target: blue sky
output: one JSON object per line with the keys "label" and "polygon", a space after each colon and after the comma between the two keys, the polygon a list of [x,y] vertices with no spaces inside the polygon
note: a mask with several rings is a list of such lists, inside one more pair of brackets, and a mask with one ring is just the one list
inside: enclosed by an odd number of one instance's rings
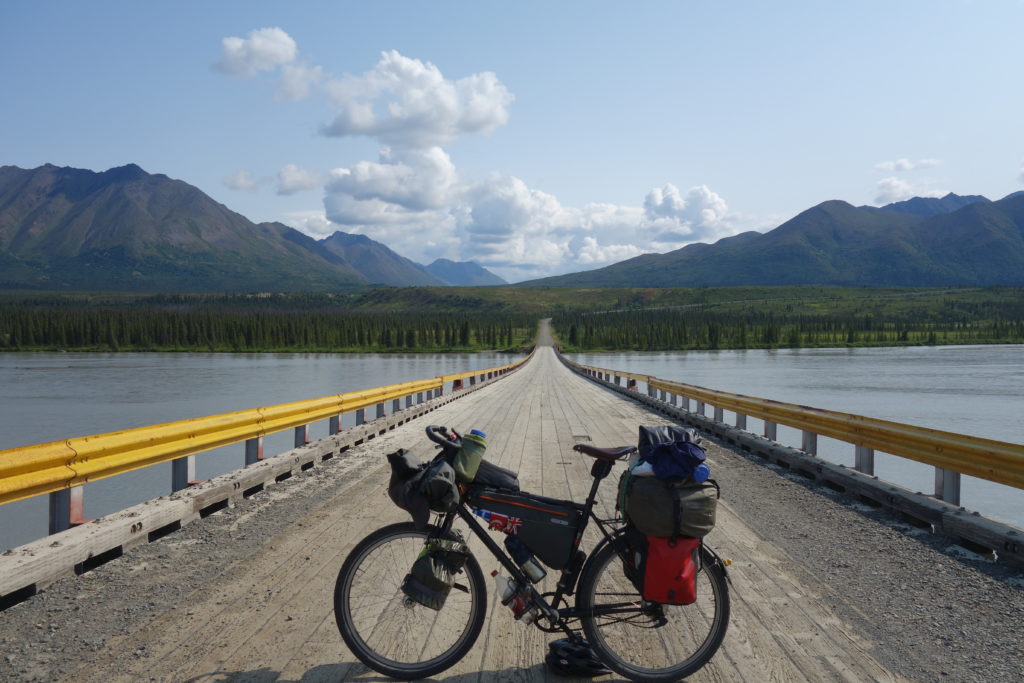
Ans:
{"label": "blue sky", "polygon": [[828,198],[869,205],[950,191],[998,198],[1024,187],[1024,8],[1022,0],[889,0],[885,2],[518,2],[514,3],[396,2],[33,2],[4,0],[0,7],[0,163],[28,168],[47,163],[99,170],[130,163],[186,181],[254,221],[282,221],[320,238],[336,230],[365,234],[422,263],[441,257],[477,260],[511,281],[596,267],[647,251],[665,251],[751,229],[766,230]]}

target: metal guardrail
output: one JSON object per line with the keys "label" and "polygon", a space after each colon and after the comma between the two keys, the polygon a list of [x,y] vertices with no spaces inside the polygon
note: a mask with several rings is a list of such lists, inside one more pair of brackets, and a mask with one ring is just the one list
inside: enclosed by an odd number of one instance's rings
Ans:
{"label": "metal guardrail", "polygon": [[186,488],[194,477],[194,454],[242,441],[246,442],[245,465],[262,459],[262,439],[266,435],[292,428],[296,430],[296,447],[308,441],[308,424],[330,418],[330,434],[340,432],[341,414],[355,412],[357,425],[365,422],[365,409],[376,406],[378,417],[384,415],[386,402],[392,401],[392,409],[398,412],[403,396],[409,408],[415,395],[418,401],[441,394],[447,382],[453,390],[460,390],[466,378],[473,384],[505,374],[526,362],[530,356],[517,362],[497,367],[384,386],[378,388],[113,432],[9,449],[0,451],[0,504],[51,493],[51,534],[81,520],[81,484],[169,461],[173,462],[172,490]]}
{"label": "metal guardrail", "polygon": [[659,379],[655,377],[581,365],[562,357],[563,361],[585,374],[619,384],[624,377],[629,388],[636,389],[639,381],[646,383],[648,395],[676,405],[676,397],[682,399],[684,409],[689,410],[689,401],[696,401],[696,412],[704,414],[705,406],[712,405],[716,421],[722,422],[725,410],[735,412],[737,428],[745,429],[747,416],[762,419],[765,425],[765,437],[775,441],[777,423],[800,429],[803,433],[802,450],[816,456],[818,435],[834,438],[855,445],[855,469],[866,474],[874,475],[874,450],[921,462],[936,467],[935,497],[959,506],[961,473],[1024,490],[1024,445],[998,441],[856,415],[763,399]]}

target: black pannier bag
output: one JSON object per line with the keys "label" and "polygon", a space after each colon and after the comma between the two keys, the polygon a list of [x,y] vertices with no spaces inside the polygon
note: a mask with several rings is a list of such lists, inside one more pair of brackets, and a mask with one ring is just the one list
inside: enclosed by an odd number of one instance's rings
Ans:
{"label": "black pannier bag", "polygon": [[485,520],[490,529],[518,537],[547,567],[558,570],[566,567],[575,550],[572,544],[581,521],[581,510],[564,502],[535,495],[500,490],[475,485],[471,486],[467,495],[467,501],[475,514]]}
{"label": "black pannier bag", "polygon": [[410,513],[417,528],[421,530],[427,526],[431,510],[438,512],[450,512],[459,504],[459,493],[455,481],[455,470],[440,456],[427,464],[420,463],[414,456],[403,449],[400,450],[387,455],[392,471],[388,488],[388,495],[396,505]]}
{"label": "black pannier bag", "polygon": [[401,587],[402,592],[415,602],[435,610],[441,609],[454,583],[454,576],[461,571],[470,553],[469,549],[457,532],[452,532],[452,538],[429,540],[406,576]]}

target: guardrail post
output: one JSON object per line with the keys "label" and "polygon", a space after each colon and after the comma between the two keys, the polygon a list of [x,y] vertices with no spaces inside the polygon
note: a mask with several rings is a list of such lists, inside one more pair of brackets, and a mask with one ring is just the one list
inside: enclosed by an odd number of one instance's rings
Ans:
{"label": "guardrail post", "polygon": [[705,402],[698,400],[696,402],[696,408],[695,412],[700,415],[705,415]]}
{"label": "guardrail post", "polygon": [[295,448],[304,446],[310,442],[309,431],[309,424],[305,425],[301,425],[294,428],[294,439],[293,444]]}
{"label": "guardrail post", "polygon": [[939,467],[935,467],[935,497],[953,505],[960,506],[960,501],[961,475],[957,472]]}
{"label": "guardrail post", "polygon": [[685,396],[680,396],[680,406],[685,412],[690,412],[690,399]]}
{"label": "guardrail post", "polygon": [[627,390],[634,391],[638,391],[637,382],[634,378],[629,378],[627,381]]}
{"label": "guardrail post", "polygon": [[84,488],[80,485],[49,493],[49,534],[54,534],[71,528],[85,522],[84,517]]}
{"label": "guardrail post", "polygon": [[382,418],[386,416],[385,408],[385,403],[381,403],[376,405],[376,418]]}
{"label": "guardrail post", "polygon": [[172,492],[183,490],[189,487],[191,483],[196,480],[195,473],[195,459],[192,455],[172,460],[172,477],[171,488]]}
{"label": "guardrail post", "polygon": [[713,411],[713,417],[714,421],[719,422],[724,422],[724,409],[718,406],[714,406]]}
{"label": "guardrail post", "polygon": [[264,459],[263,446],[264,448],[264,439],[262,435],[258,437],[246,440],[245,445],[245,464],[250,465]]}
{"label": "guardrail post", "polygon": [[621,385],[621,376],[619,375],[615,375],[614,378],[614,382],[617,386]]}
{"label": "guardrail post", "polygon": [[361,408],[356,410],[355,415],[355,424],[358,426],[363,424],[366,422],[365,415],[365,409]]}
{"label": "guardrail post", "polygon": [[858,471],[868,475],[874,475],[874,449],[861,446],[855,446],[855,469]]}
{"label": "guardrail post", "polygon": [[329,435],[334,435],[338,434],[341,430],[341,422],[340,415],[336,415],[329,418]]}
{"label": "guardrail post", "polygon": [[469,382],[471,387],[476,385],[476,377],[477,376],[473,375],[469,377]]}
{"label": "guardrail post", "polygon": [[737,429],[744,430],[744,432],[747,428],[747,415],[740,413],[736,413],[736,421],[735,425]]}
{"label": "guardrail post", "polygon": [[764,423],[764,437],[772,441],[777,441],[777,424],[771,421],[765,420]]}
{"label": "guardrail post", "polygon": [[397,398],[392,401],[392,414],[399,412],[401,410],[400,399]]}
{"label": "guardrail post", "polygon": [[666,402],[666,392],[663,390],[659,390],[660,397],[660,401],[665,402]]}
{"label": "guardrail post", "polygon": [[458,391],[463,389],[463,379],[458,379],[453,381],[452,386],[452,392]]}
{"label": "guardrail post", "polygon": [[818,434],[804,430],[802,432],[802,443],[801,450],[811,455],[817,455],[817,435]]}
{"label": "guardrail post", "polygon": [[405,408],[408,409],[412,406],[413,402],[413,395],[411,394],[405,397]]}
{"label": "guardrail post", "polygon": [[418,404],[423,402],[423,392],[418,392],[416,396],[416,403]]}

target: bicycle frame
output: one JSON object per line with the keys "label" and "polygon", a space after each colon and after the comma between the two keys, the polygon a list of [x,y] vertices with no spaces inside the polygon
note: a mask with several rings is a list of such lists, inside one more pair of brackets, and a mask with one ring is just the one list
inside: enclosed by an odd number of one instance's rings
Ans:
{"label": "bicycle frame", "polygon": [[[595,459],[592,469],[593,482],[585,504],[580,504],[570,500],[549,499],[559,504],[572,507],[582,512],[580,525],[571,544],[576,553],[570,551],[571,559],[562,572],[551,602],[539,593],[522,570],[477,520],[467,504],[463,501],[454,512],[445,514],[439,529],[443,535],[450,530],[456,518],[462,519],[509,573],[516,583],[528,589],[535,604],[543,610],[552,627],[547,629],[534,622],[542,630],[553,632],[560,629],[571,638],[577,637],[566,621],[582,616],[577,608],[571,606],[558,609],[557,605],[574,593],[576,585],[585,568],[590,557],[605,543],[611,542],[617,529],[608,530],[617,524],[619,520],[602,520],[593,511],[599,486],[612,470],[613,462]],[[589,554],[579,551],[583,535],[591,520],[596,523],[604,537]],[[609,606],[605,609],[610,613],[618,610],[617,606]],[[635,605],[631,603],[630,610],[635,609]]]}

